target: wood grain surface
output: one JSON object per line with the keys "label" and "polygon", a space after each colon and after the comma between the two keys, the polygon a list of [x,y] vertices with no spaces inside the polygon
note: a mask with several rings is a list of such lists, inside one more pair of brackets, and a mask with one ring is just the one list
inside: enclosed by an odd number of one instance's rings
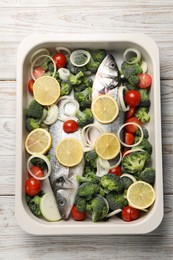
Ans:
{"label": "wood grain surface", "polygon": [[[14,0],[0,0],[0,112],[0,222],[0,259],[4,260],[9,259],[60,259],[58,260],[87,259],[96,260],[105,259],[109,260],[120,259],[173,259],[173,61],[173,0],[135,0],[131,1],[125,0],[119,1],[109,0],[91,1],[69,0],[65,1],[47,0],[40,1]],[[136,32],[141,33],[145,33],[152,37],[156,42],[160,50],[161,74],[162,131],[163,143],[163,158],[164,180],[165,215],[162,223],[156,230],[146,235],[126,236],[97,236],[41,237],[28,235],[17,225],[14,214],[15,176],[15,163],[16,131],[15,127],[16,121],[16,56],[17,48],[21,40],[30,34],[45,33],[70,33],[103,33],[112,33],[125,32],[132,33]]]}

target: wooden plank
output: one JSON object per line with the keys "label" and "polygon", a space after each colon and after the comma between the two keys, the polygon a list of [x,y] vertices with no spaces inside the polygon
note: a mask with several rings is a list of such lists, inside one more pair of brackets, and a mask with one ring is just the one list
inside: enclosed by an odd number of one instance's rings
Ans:
{"label": "wooden plank", "polygon": [[8,118],[10,117],[15,118],[16,116],[16,82],[8,81],[0,81],[0,109],[1,113],[0,114],[0,118]]}
{"label": "wooden plank", "polygon": [[172,259],[173,255],[172,238],[173,240],[173,228],[172,224],[173,214],[173,196],[169,196],[165,196],[165,215],[162,223],[156,230],[144,236],[135,235],[101,236],[62,236],[58,237],[54,236],[48,237],[45,236],[41,237],[26,234],[17,224],[14,215],[14,197],[0,197],[0,206],[1,210],[0,219],[0,229],[1,233],[0,240],[1,255],[0,259],[34,259],[46,259],[53,259],[56,255],[56,259],[71,259],[81,260],[81,256],[85,254],[85,259],[111,259],[123,259],[158,259],[158,254],[161,259]]}

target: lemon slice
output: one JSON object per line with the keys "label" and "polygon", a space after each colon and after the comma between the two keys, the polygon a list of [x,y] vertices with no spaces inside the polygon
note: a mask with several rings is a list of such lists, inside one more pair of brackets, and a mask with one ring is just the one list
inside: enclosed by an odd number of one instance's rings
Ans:
{"label": "lemon slice", "polygon": [[95,150],[96,152],[102,159],[109,160],[114,158],[119,154],[121,146],[118,138],[115,134],[111,133],[104,133],[97,137],[97,138],[95,142]]}
{"label": "lemon slice", "polygon": [[155,200],[155,192],[153,187],[149,184],[143,181],[138,181],[130,185],[130,186],[127,191],[127,199],[129,203],[129,205],[135,208],[143,210],[151,206]]}
{"label": "lemon slice", "polygon": [[60,87],[59,83],[55,78],[48,76],[42,76],[35,80],[33,87],[33,92],[35,100],[42,105],[46,106],[54,104],[58,99],[60,95]]}
{"label": "lemon slice", "polygon": [[63,165],[68,167],[72,167],[80,163],[83,157],[83,150],[81,145],[80,142],[73,138],[65,138],[57,145],[56,150],[56,156],[59,162]]}
{"label": "lemon slice", "polygon": [[91,108],[94,116],[98,121],[104,124],[110,123],[114,120],[115,120],[118,115],[119,111],[119,108],[117,103],[115,99],[112,97],[108,95],[102,95],[93,100]]}
{"label": "lemon slice", "polygon": [[30,154],[45,154],[50,148],[52,143],[52,139],[50,133],[46,130],[42,128],[37,128],[29,133],[25,141],[25,145],[26,151]]}

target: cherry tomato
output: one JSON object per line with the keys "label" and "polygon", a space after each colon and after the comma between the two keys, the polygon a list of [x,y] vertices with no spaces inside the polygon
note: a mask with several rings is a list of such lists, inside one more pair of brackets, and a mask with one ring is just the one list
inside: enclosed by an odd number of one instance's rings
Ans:
{"label": "cherry tomato", "polygon": [[130,206],[126,206],[122,211],[121,215],[122,215],[123,220],[128,222],[138,219],[140,216],[140,212],[139,210],[134,208]]}
{"label": "cherry tomato", "polygon": [[[32,166],[30,169],[30,170],[34,176],[39,177],[44,177],[44,172],[40,167],[36,166]],[[28,173],[28,177],[31,178],[33,177]]]}
{"label": "cherry tomato", "polygon": [[136,108],[132,106],[131,106],[127,112],[126,113],[126,119],[127,119],[134,116],[135,112],[136,112]]}
{"label": "cherry tomato", "polygon": [[45,70],[41,67],[38,67],[34,69],[33,74],[35,79],[36,79],[44,75],[45,74]]}
{"label": "cherry tomato", "polygon": [[141,74],[138,75],[140,80],[139,79],[138,87],[141,88],[147,88],[151,86],[152,80],[151,76],[149,74],[145,73]]}
{"label": "cherry tomato", "polygon": [[71,213],[72,218],[77,221],[81,221],[85,219],[86,217],[86,212],[79,212],[76,207],[75,204],[72,208]]}
{"label": "cherry tomato", "polygon": [[141,97],[139,92],[136,90],[130,90],[126,92],[124,99],[126,104],[132,106],[136,107],[137,106],[139,105]]}
{"label": "cherry tomato", "polygon": [[32,79],[28,82],[28,89],[31,95],[33,95],[33,85],[35,81]]}
{"label": "cherry tomato", "polygon": [[68,120],[64,122],[63,127],[64,132],[69,133],[70,133],[74,132],[78,130],[78,123],[74,120],[70,119],[72,120]]}
{"label": "cherry tomato", "polygon": [[66,63],[66,59],[65,55],[61,53],[58,53],[53,56],[53,60],[55,61],[56,67],[57,69],[65,67]]}
{"label": "cherry tomato", "polygon": [[122,175],[122,171],[120,166],[117,167],[109,170],[109,171],[110,174],[114,174],[118,176],[121,176]]}
{"label": "cherry tomato", "polygon": [[127,145],[131,145],[134,144],[135,138],[133,134],[131,133],[125,132],[125,142]]}
{"label": "cherry tomato", "polygon": [[41,182],[38,180],[34,178],[30,178],[26,180],[25,186],[25,190],[26,194],[30,196],[34,196],[38,194],[40,192],[41,188]]}
{"label": "cherry tomato", "polygon": [[[133,133],[137,133],[135,132],[139,129],[138,128],[136,125],[130,124],[125,126],[126,131],[133,134]],[[142,124],[143,123],[139,120],[138,119],[137,117],[133,117],[129,118],[127,121],[126,119],[126,123],[132,123],[130,122],[135,123],[141,126]]]}

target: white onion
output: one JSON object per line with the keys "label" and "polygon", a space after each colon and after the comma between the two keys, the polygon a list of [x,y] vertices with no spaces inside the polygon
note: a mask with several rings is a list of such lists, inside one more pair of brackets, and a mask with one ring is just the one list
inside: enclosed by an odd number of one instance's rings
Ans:
{"label": "white onion", "polygon": [[58,109],[57,105],[54,104],[48,107],[48,112],[47,116],[44,121],[44,122],[46,125],[50,125],[56,122],[58,118]]}
{"label": "white onion", "polygon": [[[30,62],[30,64],[32,64],[34,59],[36,59],[38,56],[40,59],[40,56],[45,55],[49,55],[50,53],[48,49],[44,48],[41,48],[32,53],[29,60]],[[35,66],[40,66],[42,63],[42,61],[35,63]]]}
{"label": "white onion", "polygon": [[[70,61],[74,66],[79,67],[85,66],[90,60],[91,56],[89,52],[84,50],[75,50],[77,51],[73,51],[70,56]],[[83,55],[83,53],[86,57],[86,61],[84,63],[80,64],[79,64],[75,62],[75,58],[80,55]]]}
{"label": "white onion", "polygon": [[[27,169],[31,176],[36,179],[41,180],[43,180],[49,177],[51,172],[51,164],[47,157],[45,155],[39,154],[34,155],[34,154],[28,158],[27,163]],[[36,176],[31,172],[30,167],[30,163],[33,158],[39,158],[45,161],[45,162],[47,166],[47,173],[44,177],[40,177]]]}
{"label": "white onion", "polygon": [[123,211],[121,210],[123,209],[117,209],[109,213],[106,217],[107,218],[111,217]]}
{"label": "white onion", "polygon": [[[59,53],[61,53],[66,52],[69,56],[71,53],[70,49],[66,48],[68,47],[56,47],[55,50]],[[61,52],[62,51],[64,52]],[[66,54],[65,53],[65,55],[66,55]]]}
{"label": "white onion", "polygon": [[89,137],[89,133],[92,128],[94,128],[99,131],[99,134],[101,134],[105,131],[98,125],[94,124],[90,124],[86,125],[86,126],[82,128],[81,134],[82,140],[85,146],[88,147],[94,147],[94,146]]}
{"label": "white onion", "polygon": [[36,79],[33,74],[33,68],[37,65],[35,65],[37,60],[43,57],[45,57],[49,58],[52,62],[54,67],[54,71],[52,77],[54,77],[56,72],[56,65],[53,59],[48,55],[40,55],[42,56],[37,56],[39,57],[35,58],[31,65],[31,76],[34,81],[36,80]]}
{"label": "white onion", "polygon": [[128,111],[130,107],[129,105],[127,106],[126,106],[124,101],[123,92],[124,90],[127,91],[129,90],[124,86],[120,86],[118,89],[118,94],[121,106],[124,112]]}
{"label": "white onion", "polygon": [[136,182],[136,178],[133,176],[129,174],[123,174],[119,177],[121,178],[126,177],[130,178],[133,182]]}
{"label": "white onion", "polygon": [[68,69],[64,68],[60,68],[58,71],[60,79],[64,81],[67,81],[69,76],[70,76],[70,71]]}
{"label": "white onion", "polygon": [[148,69],[148,66],[146,62],[144,61],[142,61],[141,65],[140,65],[143,71],[143,73],[146,73]]}
{"label": "white onion", "polygon": [[[140,125],[134,122],[129,122],[124,124],[118,129],[118,133],[117,133],[119,140],[123,146],[128,147],[134,147],[138,145],[142,141],[143,137],[143,131]],[[131,145],[129,145],[123,142],[120,137],[121,130],[126,126],[128,125],[134,125],[138,127],[141,133],[141,136],[138,142]]]}
{"label": "white onion", "polygon": [[109,161],[107,160],[105,160],[100,157],[98,157],[98,162],[102,168],[109,170],[115,168],[119,166],[122,160],[122,154],[120,150],[119,157],[120,157],[118,162],[115,164],[111,166],[110,165]]}
{"label": "white onion", "polygon": [[[123,54],[124,60],[129,64],[133,64],[139,62],[141,59],[141,54],[137,49],[133,48],[129,48],[125,50]],[[132,59],[133,57],[135,58],[133,61],[129,61],[131,57]]]}
{"label": "white onion", "polygon": [[127,154],[135,152],[144,152],[146,151],[140,148],[136,148],[136,149],[126,151],[123,155],[124,158]]}
{"label": "white onion", "polygon": [[[59,98],[57,103],[59,103],[61,100],[62,104],[62,108],[61,108],[63,111],[64,117],[62,116],[58,116],[58,119],[62,121],[68,120],[67,119],[72,117],[75,116],[76,113],[79,109],[79,103],[71,97],[69,96],[64,96],[60,98]],[[73,104],[74,108],[75,108],[74,111],[70,112],[65,111],[65,106],[69,103]]]}

